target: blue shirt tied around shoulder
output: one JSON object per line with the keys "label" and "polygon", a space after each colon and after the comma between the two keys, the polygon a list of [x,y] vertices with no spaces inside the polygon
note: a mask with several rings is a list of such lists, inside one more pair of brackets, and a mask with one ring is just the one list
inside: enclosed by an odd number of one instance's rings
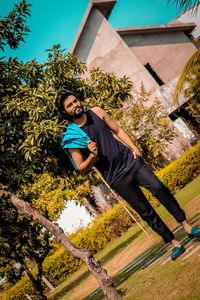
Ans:
{"label": "blue shirt tied around shoulder", "polygon": [[87,141],[90,140],[90,139],[86,133],[75,123],[74,122],[70,122],[70,123],[67,127],[65,132],[63,134],[63,138],[61,144],[62,147],[69,157],[76,171],[77,169],[77,168],[70,154],[67,149],[70,148],[88,148],[87,145]]}

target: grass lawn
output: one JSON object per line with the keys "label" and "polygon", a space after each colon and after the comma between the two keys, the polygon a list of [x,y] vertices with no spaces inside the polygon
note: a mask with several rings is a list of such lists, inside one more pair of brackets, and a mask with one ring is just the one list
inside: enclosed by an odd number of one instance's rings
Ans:
{"label": "grass lawn", "polygon": [[[113,276],[144,251],[150,247],[156,242],[160,242],[160,237],[154,233],[148,227],[148,231],[150,234],[150,239],[147,239],[145,235],[137,225],[135,225],[119,238],[109,244],[101,251],[95,255],[104,265],[110,275]],[[87,270],[86,266],[82,264],[81,268],[52,292],[48,296],[49,299],[65,299],[69,300],[82,299],[96,289],[98,285],[95,279]],[[120,287],[121,290],[127,289],[128,292],[124,299],[140,299],[144,296],[141,292],[140,298],[135,298],[136,289],[140,290],[139,283],[146,288],[148,294],[148,286],[154,285],[156,283],[157,285],[162,284],[160,279],[165,280],[157,272],[160,270],[161,274],[169,274],[170,278],[170,272],[173,272],[172,277],[180,275],[182,265],[176,268],[176,264],[168,263],[152,269],[155,273],[155,279],[149,279],[151,267],[147,269],[130,276]],[[200,175],[175,195],[181,206],[181,207],[185,207],[187,215],[189,219],[196,214],[198,209],[200,209],[200,205],[199,201],[190,201],[200,194]],[[161,217],[161,218],[167,222],[171,229],[175,229],[177,225],[166,210],[161,206],[156,210]],[[192,269],[189,260],[183,264],[186,269],[183,273],[188,272],[187,269]],[[185,298],[178,298],[166,298],[169,299],[187,299]],[[135,281],[137,277],[138,279],[137,285]],[[195,264],[195,256],[190,259],[194,259]],[[186,298],[189,299],[198,299],[196,298]],[[152,298],[144,298],[145,299],[154,299]],[[167,288],[171,288],[169,284]],[[199,269],[195,271],[199,272]]]}
{"label": "grass lawn", "polygon": [[200,249],[196,254],[190,257],[186,260],[180,260],[180,259],[175,262],[168,262],[162,266],[162,264],[155,266],[150,267],[144,270],[142,270],[132,275],[120,286],[118,290],[121,291],[122,295],[125,294],[121,299],[132,300],[139,300],[143,299],[154,300],[171,300],[169,299],[178,300],[199,300],[200,296]]}

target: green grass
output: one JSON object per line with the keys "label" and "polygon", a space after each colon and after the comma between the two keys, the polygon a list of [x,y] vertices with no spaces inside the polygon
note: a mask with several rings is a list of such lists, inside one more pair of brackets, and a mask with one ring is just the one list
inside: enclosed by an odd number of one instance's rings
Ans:
{"label": "green grass", "polygon": [[[200,191],[200,176],[198,176],[198,177],[188,184],[182,189],[175,194],[175,197],[178,201],[181,206],[182,207],[183,207],[190,201],[198,195],[199,195]],[[170,215],[163,206],[161,206],[156,210],[163,220],[166,220]]]}
{"label": "green grass", "polygon": [[[95,256],[104,264],[119,253],[121,251],[125,249],[131,242],[131,246],[138,243],[142,239],[146,236],[136,224],[123,235],[107,245],[102,251],[98,252]],[[76,272],[53,292],[49,295],[49,299],[58,299],[64,295],[79,284],[81,289],[81,285],[86,280],[90,273],[87,270],[86,266],[82,265],[80,269]],[[176,193],[175,197],[179,202],[182,208],[185,205],[200,193],[200,175],[190,183],[183,188],[183,189]],[[156,209],[158,213],[164,221],[168,219],[170,215],[162,205]],[[148,231],[152,230],[149,227]]]}
{"label": "green grass", "polygon": [[143,299],[154,300],[196,300],[200,299],[200,285],[199,281],[200,271],[200,266],[199,259],[200,251],[186,260],[180,260],[180,259],[175,262],[168,262],[163,265],[155,265],[148,268],[140,271],[132,275],[120,286],[118,290],[121,294],[123,296],[122,299],[127,300],[139,300]]}

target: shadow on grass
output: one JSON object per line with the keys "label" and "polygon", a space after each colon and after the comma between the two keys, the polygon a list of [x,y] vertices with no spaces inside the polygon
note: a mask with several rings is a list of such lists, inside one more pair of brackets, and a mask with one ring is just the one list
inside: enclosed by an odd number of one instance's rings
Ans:
{"label": "shadow on grass", "polygon": [[72,289],[76,287],[81,281],[87,278],[90,274],[90,273],[91,272],[87,271],[85,272],[81,275],[78,278],[67,285],[63,287],[63,289],[59,291],[55,294],[51,296],[47,299],[54,300],[59,299]]}

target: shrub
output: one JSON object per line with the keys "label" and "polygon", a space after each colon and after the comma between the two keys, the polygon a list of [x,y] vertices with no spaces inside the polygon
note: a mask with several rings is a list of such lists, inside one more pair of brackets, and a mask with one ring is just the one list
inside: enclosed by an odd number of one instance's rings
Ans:
{"label": "shrub", "polygon": [[171,192],[174,193],[178,191],[178,190],[182,188],[194,178],[198,176],[200,173],[200,140],[193,148],[186,151],[185,154],[175,161],[166,167],[156,172],[156,174],[163,183],[168,186]]}
{"label": "shrub", "polygon": [[66,251],[62,245],[54,254],[46,258],[44,265],[43,264],[44,270],[44,276],[51,282],[53,286],[57,285],[68,277],[79,268],[79,267],[82,262],[78,259],[74,257],[73,256],[70,252]]}
{"label": "shrub", "polygon": [[[25,299],[27,300],[26,294],[31,295],[32,300],[33,299],[37,299],[37,298],[34,293],[34,289],[32,284],[27,274],[26,273],[20,281],[19,281],[2,295],[1,298],[3,300],[14,299],[18,299],[22,300]],[[36,272],[34,270],[32,271],[33,275],[36,275]],[[45,287],[44,287],[45,289],[47,288]]]}
{"label": "shrub", "polygon": [[74,243],[89,250],[94,253],[104,248],[109,242],[118,237],[124,232],[128,230],[133,224],[134,222],[128,213],[124,209],[121,204],[117,204],[114,208],[110,209],[107,213],[98,218],[99,219],[94,220],[91,226],[84,229],[79,230],[73,240]]}

